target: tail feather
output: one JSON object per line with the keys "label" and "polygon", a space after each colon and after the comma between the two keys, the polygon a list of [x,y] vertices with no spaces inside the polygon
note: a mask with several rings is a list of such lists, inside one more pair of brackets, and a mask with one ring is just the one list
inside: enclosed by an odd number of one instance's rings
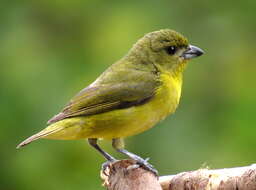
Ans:
{"label": "tail feather", "polygon": [[26,145],[31,143],[32,142],[41,138],[49,135],[58,131],[62,130],[62,128],[56,128],[54,129],[53,129],[49,131],[50,130],[45,130],[41,131],[38,133],[28,138],[19,144],[16,148],[18,149]]}

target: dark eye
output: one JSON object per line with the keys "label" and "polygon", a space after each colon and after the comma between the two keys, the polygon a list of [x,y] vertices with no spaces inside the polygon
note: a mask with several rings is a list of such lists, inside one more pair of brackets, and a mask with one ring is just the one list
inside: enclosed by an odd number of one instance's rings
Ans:
{"label": "dark eye", "polygon": [[166,48],[166,52],[170,55],[172,55],[176,53],[177,48],[174,46],[170,46]]}

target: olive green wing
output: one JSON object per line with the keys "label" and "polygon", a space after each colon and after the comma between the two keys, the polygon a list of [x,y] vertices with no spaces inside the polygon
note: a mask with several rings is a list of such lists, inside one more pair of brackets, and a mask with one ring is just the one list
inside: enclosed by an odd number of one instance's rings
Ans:
{"label": "olive green wing", "polygon": [[126,81],[121,79],[122,82],[106,84],[99,84],[87,87],[77,94],[68,104],[61,112],[48,121],[48,125],[53,123],[61,120],[67,118],[79,116],[85,116],[102,113],[117,109],[122,109],[143,104],[149,100],[154,96],[158,83],[154,76],[146,74],[142,77],[140,73],[139,77],[133,76],[136,78],[128,77]]}

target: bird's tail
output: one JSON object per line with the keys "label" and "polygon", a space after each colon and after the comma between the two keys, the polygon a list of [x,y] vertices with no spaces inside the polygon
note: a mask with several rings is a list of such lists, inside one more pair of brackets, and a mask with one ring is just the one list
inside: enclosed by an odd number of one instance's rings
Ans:
{"label": "bird's tail", "polygon": [[34,141],[41,138],[45,137],[49,135],[57,132],[58,131],[62,130],[64,128],[54,128],[51,130],[46,130],[46,129],[41,131],[34,135],[28,138],[19,144],[16,148],[18,149],[28,144],[29,144]]}

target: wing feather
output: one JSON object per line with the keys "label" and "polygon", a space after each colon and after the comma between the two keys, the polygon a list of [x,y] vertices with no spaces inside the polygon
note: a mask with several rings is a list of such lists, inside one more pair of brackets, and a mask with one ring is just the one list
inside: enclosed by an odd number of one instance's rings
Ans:
{"label": "wing feather", "polygon": [[[137,106],[142,104],[149,100],[153,97],[159,82],[155,79],[155,75],[151,73],[145,72],[139,72],[137,71],[127,76],[123,76],[121,82],[119,80],[113,81],[108,84],[104,83],[104,84],[99,83],[88,87],[79,92],[64,108],[61,112],[49,120],[47,124],[51,124],[58,121],[62,120],[66,118],[81,116],[86,116],[105,112],[117,109],[121,109],[133,106]],[[128,79],[125,81],[125,77]]]}

